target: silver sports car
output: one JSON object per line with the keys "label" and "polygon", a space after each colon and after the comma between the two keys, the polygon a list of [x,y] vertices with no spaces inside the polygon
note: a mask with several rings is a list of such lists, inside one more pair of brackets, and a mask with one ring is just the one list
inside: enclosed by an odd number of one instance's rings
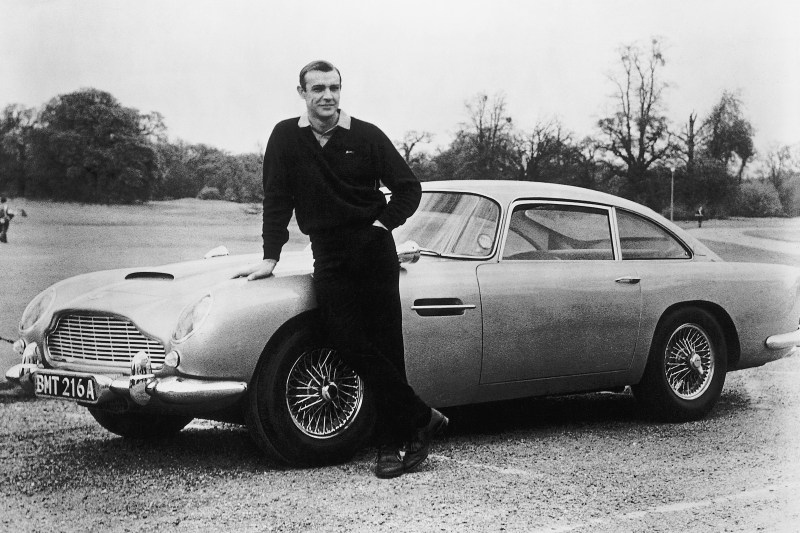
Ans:
{"label": "silver sports car", "polygon": [[[627,386],[656,417],[676,421],[695,419],[709,413],[720,395],[727,372],[763,364],[791,354],[800,342],[800,269],[777,265],[726,263],[695,239],[646,207],[606,194],[567,186],[522,182],[457,181],[425,183],[419,211],[394,233],[400,262],[407,372],[410,383],[431,406],[444,407],[531,396],[618,389]],[[196,417],[245,423],[260,448],[277,460],[297,464],[326,463],[345,459],[368,439],[376,415],[370,390],[318,335],[310,251],[285,254],[272,277],[252,282],[232,278],[244,265],[260,261],[260,255],[229,256],[222,248],[197,261],[153,267],[96,272],[60,281],[37,296],[24,310],[15,347],[23,361],[6,372],[6,377],[40,396],[78,401],[105,428],[124,437],[142,438],[174,434]]]}

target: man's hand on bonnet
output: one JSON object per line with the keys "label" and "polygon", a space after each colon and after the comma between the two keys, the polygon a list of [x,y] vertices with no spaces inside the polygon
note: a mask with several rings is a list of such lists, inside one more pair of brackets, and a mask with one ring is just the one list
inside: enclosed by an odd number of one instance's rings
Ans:
{"label": "man's hand on bonnet", "polygon": [[264,259],[262,262],[247,266],[233,275],[232,278],[247,277],[247,280],[250,281],[265,278],[271,275],[276,265],[277,261],[273,259]]}

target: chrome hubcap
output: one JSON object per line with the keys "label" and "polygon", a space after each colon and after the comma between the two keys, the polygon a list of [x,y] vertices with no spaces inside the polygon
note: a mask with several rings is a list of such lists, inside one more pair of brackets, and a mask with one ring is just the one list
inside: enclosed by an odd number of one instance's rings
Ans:
{"label": "chrome hubcap", "polygon": [[665,353],[665,374],[670,387],[677,396],[686,400],[691,400],[699,397],[710,387],[715,368],[715,353],[709,336],[703,328],[695,324],[682,324],[672,335],[667,343]]}
{"label": "chrome hubcap", "polygon": [[295,425],[306,435],[317,438],[330,438],[344,431],[359,413],[363,398],[363,383],[359,376],[343,363],[334,350],[328,349],[314,349],[303,353],[294,364],[288,375],[286,386],[286,401],[289,413]]}

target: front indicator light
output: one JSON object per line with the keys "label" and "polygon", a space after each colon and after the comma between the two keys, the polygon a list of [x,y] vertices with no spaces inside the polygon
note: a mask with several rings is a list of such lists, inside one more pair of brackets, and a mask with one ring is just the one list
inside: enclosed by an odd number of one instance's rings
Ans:
{"label": "front indicator light", "polygon": [[23,354],[26,347],[26,341],[21,338],[19,339],[13,343],[13,349],[15,353],[21,356]]}
{"label": "front indicator light", "polygon": [[164,366],[171,368],[177,368],[180,363],[180,355],[177,351],[173,350],[166,354],[164,361]]}

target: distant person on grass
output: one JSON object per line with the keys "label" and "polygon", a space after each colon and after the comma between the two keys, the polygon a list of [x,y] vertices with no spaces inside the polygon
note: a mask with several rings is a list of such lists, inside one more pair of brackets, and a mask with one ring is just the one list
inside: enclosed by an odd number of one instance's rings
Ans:
{"label": "distant person on grass", "polygon": [[[392,478],[412,470],[427,458],[432,437],[447,425],[447,418],[420,399],[406,380],[399,286],[399,265],[391,230],[400,225],[417,209],[421,196],[420,183],[386,135],[374,125],[349,116],[339,108],[341,77],[339,70],[327,61],[314,61],[301,69],[297,93],[305,101],[307,114],[277,123],[269,139],[263,164],[264,205],[263,216],[263,260],[238,274],[252,280],[270,276],[280,257],[281,249],[288,239],[287,224],[295,211],[300,230],[309,235],[314,259],[313,282],[327,340],[337,349],[343,361],[358,373],[377,397],[383,444],[379,449],[375,473],[380,478]],[[393,194],[388,202],[379,184],[386,185]]]}
{"label": "distant person on grass", "polygon": [[0,197],[0,243],[7,243],[7,232],[10,224],[10,220],[14,217],[14,212],[11,210],[6,197]]}

